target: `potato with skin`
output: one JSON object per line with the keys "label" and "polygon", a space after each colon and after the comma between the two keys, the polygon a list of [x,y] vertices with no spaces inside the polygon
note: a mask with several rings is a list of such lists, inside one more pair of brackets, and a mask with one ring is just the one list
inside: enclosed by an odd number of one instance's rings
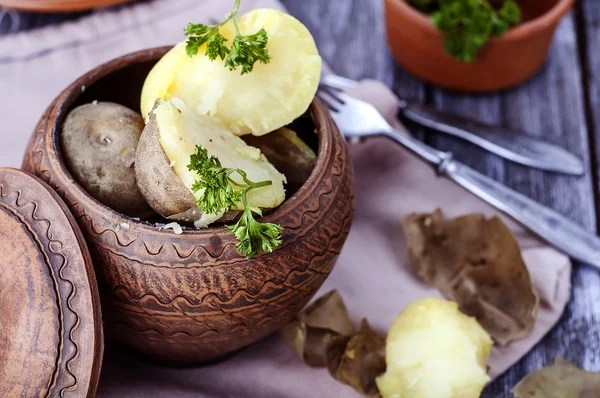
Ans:
{"label": "potato with skin", "polygon": [[134,169],[135,153],[144,124],[141,115],[119,104],[107,102],[98,102],[77,107],[68,114],[60,135],[60,144],[65,161],[72,175],[87,192],[99,201],[117,211],[130,216],[144,217],[154,214],[137,188]]}
{"label": "potato with skin", "polygon": [[234,218],[243,207],[241,203],[231,211],[223,211],[218,214],[207,214],[198,208],[195,201],[203,192],[192,192],[192,187],[199,178],[196,172],[188,169],[190,157],[195,152],[196,144],[206,148],[209,154],[217,157],[225,168],[238,168],[246,172],[249,179],[256,182],[268,180],[272,185],[253,190],[248,193],[248,204],[265,209],[276,207],[285,200],[284,184],[286,180],[267,160],[258,149],[249,146],[213,119],[200,114],[189,108],[181,101],[173,99],[171,101],[159,100],[151,114],[151,118],[142,135],[136,156],[136,173],[140,190],[154,209],[165,218],[194,224],[199,229],[217,221],[225,222]]}
{"label": "potato with skin", "polygon": [[173,169],[159,141],[160,136],[156,117],[152,112],[149,121],[142,133],[136,152],[136,162],[135,171],[137,183],[140,191],[152,208],[163,217],[172,220],[190,223],[200,220],[203,212],[195,205],[195,198],[192,192],[186,188]]}
{"label": "potato with skin", "polygon": [[[190,189],[185,186],[175,171],[160,142],[159,126],[153,111],[148,122],[142,133],[136,153],[136,164],[135,171],[138,188],[149,204],[158,214],[167,219],[176,221],[186,224],[198,224],[198,226],[204,226],[201,220],[204,214],[197,206],[195,202],[196,198]],[[228,211],[218,221],[225,222],[234,220],[238,215],[239,211]]]}
{"label": "potato with skin", "polygon": [[486,372],[486,361],[490,353],[494,341],[475,319],[460,312],[456,303],[435,298],[427,298],[412,303],[395,319],[388,333],[386,344],[386,372],[376,380],[382,398],[478,398],[485,385],[490,379]]}
{"label": "potato with skin", "polygon": [[[289,124],[306,112],[316,93],[320,77],[322,62],[312,35],[302,23],[290,15],[274,9],[257,9],[239,17],[239,28],[242,35],[252,34],[263,28],[268,32],[268,50],[271,58],[268,64],[255,63],[253,72],[241,75],[240,70],[230,71],[220,58],[211,61],[205,54],[206,45],[200,47],[198,54],[192,57],[187,55],[185,42],[178,44],[157,63],[145,81],[141,97],[141,112],[146,119],[157,98],[169,99],[177,97],[198,113],[216,118],[230,131],[239,136],[248,134],[264,135]],[[220,32],[227,40],[226,45],[230,46],[235,36],[235,30],[232,20],[221,28]]]}

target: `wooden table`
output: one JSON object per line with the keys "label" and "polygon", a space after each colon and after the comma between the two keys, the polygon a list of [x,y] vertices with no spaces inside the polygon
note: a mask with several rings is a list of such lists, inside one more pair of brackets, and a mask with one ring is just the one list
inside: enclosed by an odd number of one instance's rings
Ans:
{"label": "wooden table", "polygon": [[[313,33],[323,57],[336,73],[356,79],[375,78],[391,86],[399,96],[414,99],[478,119],[522,130],[567,148],[583,158],[590,172],[582,177],[570,177],[541,172],[513,164],[454,139],[422,131],[413,131],[418,137],[439,148],[453,151],[459,159],[503,183],[553,208],[585,226],[588,230],[597,232],[600,224],[600,84],[600,3],[596,0],[579,0],[575,9],[560,25],[547,65],[530,81],[514,89],[491,95],[467,95],[441,90],[426,84],[409,74],[394,63],[387,48],[384,29],[382,0],[282,0],[292,14],[304,22]],[[483,397],[503,397],[525,374],[552,363],[558,354],[589,371],[600,371],[600,271],[576,264],[573,280],[573,297],[558,326],[522,360],[485,390]],[[76,18],[82,14],[37,15],[25,13],[7,13],[0,21],[0,35]]]}

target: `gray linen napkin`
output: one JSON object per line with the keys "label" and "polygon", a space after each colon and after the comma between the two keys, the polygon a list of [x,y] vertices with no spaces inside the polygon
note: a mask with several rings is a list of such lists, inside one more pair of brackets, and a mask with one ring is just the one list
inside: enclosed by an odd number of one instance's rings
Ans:
{"label": "gray linen napkin", "polygon": [[[400,221],[409,212],[428,212],[440,207],[448,217],[477,212],[492,215],[496,213],[492,208],[448,181],[438,178],[428,166],[384,138],[374,138],[350,148],[355,171],[356,215],[352,230],[336,267],[318,295],[335,288],[342,294],[355,321],[367,316],[374,328],[384,334],[395,317],[409,302],[428,296],[441,296],[438,292],[415,279],[408,267],[406,247]],[[183,39],[182,28],[189,21],[202,22],[220,18],[228,12],[231,2],[219,0],[158,0],[121,9],[98,11],[79,21],[0,38],[0,114],[4,123],[0,135],[0,166],[18,167],[29,136],[42,112],[55,96],[74,79],[100,63],[130,52],[150,47],[173,44]],[[107,344],[98,397],[116,397],[358,397],[357,393],[332,379],[326,370],[307,368],[277,336],[271,336],[218,363],[192,369],[171,369],[144,362],[118,347]],[[496,377],[525,355],[558,321],[569,298],[571,265],[568,258],[533,238],[517,225],[506,220],[517,235],[535,286],[541,298],[539,316],[532,335],[501,349],[494,349],[489,362],[491,376]],[[373,102],[391,122],[403,130],[396,118],[397,99],[387,88],[377,82],[363,82],[354,94]],[[260,7],[281,7],[276,0],[246,0],[242,3],[245,10]]]}

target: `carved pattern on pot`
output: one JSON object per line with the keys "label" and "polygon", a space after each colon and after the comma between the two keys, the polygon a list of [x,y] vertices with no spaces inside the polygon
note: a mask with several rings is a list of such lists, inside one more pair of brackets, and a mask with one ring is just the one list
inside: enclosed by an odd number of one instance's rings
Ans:
{"label": "carved pattern on pot", "polygon": [[[17,170],[3,169],[0,173],[0,216],[2,223],[0,230],[2,244],[8,247],[17,247],[13,260],[2,269],[3,277],[0,283],[11,284],[3,287],[13,294],[0,297],[0,312],[8,318],[3,320],[0,313],[0,323],[6,333],[4,351],[0,350],[0,354],[9,361],[11,366],[6,368],[9,386],[5,385],[0,381],[0,396],[73,396],[94,395],[100,370],[102,337],[98,314],[94,315],[93,302],[98,299],[95,284],[90,288],[85,261],[90,262],[83,239],[72,227],[68,218],[68,211],[51,189],[33,178]],[[18,320],[10,318],[11,310],[18,312]],[[20,327],[25,319],[28,326],[26,330]],[[25,377],[22,384],[17,381],[19,377]],[[11,351],[18,344],[19,350]]]}
{"label": "carved pattern on pot", "polygon": [[[319,161],[309,180],[310,189],[301,189],[277,209],[264,216],[265,221],[276,222],[284,226],[283,245],[274,252],[246,260],[236,249],[234,236],[221,227],[178,235],[129,218],[115,212],[91,198],[73,179],[62,161],[57,149],[57,137],[64,115],[81,94],[80,86],[86,85],[86,94],[92,91],[97,80],[128,67],[153,64],[168,49],[158,49],[133,54],[104,65],[84,76],[64,91],[55,101],[36,129],[22,166],[49,183],[69,206],[87,240],[99,283],[106,334],[153,358],[167,362],[190,363],[215,359],[255,341],[279,328],[300,311],[316,292],[332,269],[349,231],[353,213],[352,172],[345,142],[322,104],[315,100],[310,109],[320,141]],[[102,96],[111,87],[107,85],[94,95]],[[126,222],[129,228],[117,227]]]}

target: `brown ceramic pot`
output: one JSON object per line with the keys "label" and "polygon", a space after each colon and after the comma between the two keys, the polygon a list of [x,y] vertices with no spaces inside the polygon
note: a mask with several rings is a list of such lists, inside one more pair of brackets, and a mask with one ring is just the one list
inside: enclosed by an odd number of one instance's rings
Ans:
{"label": "brown ceramic pot", "polygon": [[176,235],[171,231],[161,231],[153,225],[137,221],[114,211],[95,200],[72,178],[59,152],[58,138],[64,118],[73,107],[96,100],[116,102],[138,110],[141,88],[148,71],[169,48],[158,48],[134,53],[100,66],[81,77],[58,96],[42,117],[30,141],[23,163],[23,169],[32,172],[53,187],[70,208],[87,241],[99,283],[105,334],[162,363],[189,364],[213,360],[249,344],[277,330],[301,310],[316,292],[332,269],[349,231],[353,213],[352,171],[345,142],[323,105],[315,100],[309,110],[318,138],[318,162],[308,181],[283,204],[264,217],[265,221],[278,223],[284,227],[283,245],[275,251],[248,260],[237,252],[233,235],[220,226]]}
{"label": "brown ceramic pot", "polygon": [[481,92],[498,90],[512,86],[522,82],[534,74],[545,62],[559,20],[569,11],[575,0],[518,0],[523,12],[525,22],[512,29],[503,36],[491,39],[478,54],[474,62],[469,64],[459,62],[446,53],[443,47],[443,36],[431,22],[429,17],[408,5],[405,0],[385,0],[386,20],[388,39],[393,55],[397,61],[413,74],[430,83],[451,89]]}

